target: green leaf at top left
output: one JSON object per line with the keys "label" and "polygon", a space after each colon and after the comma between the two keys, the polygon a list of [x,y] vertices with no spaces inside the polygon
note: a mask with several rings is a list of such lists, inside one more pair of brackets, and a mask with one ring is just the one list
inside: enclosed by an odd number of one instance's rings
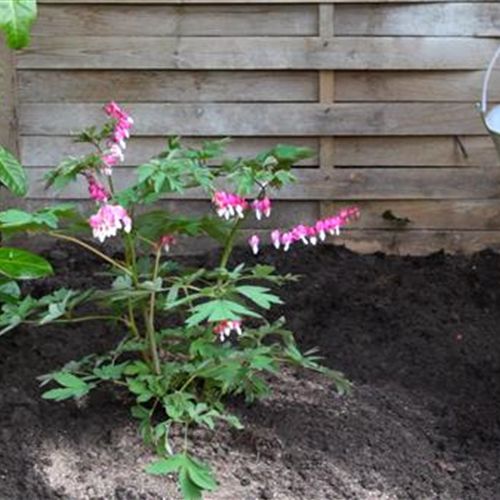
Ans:
{"label": "green leaf at top left", "polygon": [[28,251],[14,248],[0,247],[0,273],[12,279],[17,279],[24,280],[41,278],[53,274],[53,269],[49,262],[39,256]]}
{"label": "green leaf at top left", "polygon": [[37,4],[36,0],[0,0],[0,29],[4,34],[7,45],[13,49],[21,49],[27,46],[30,40],[30,28],[36,19],[37,13]]}
{"label": "green leaf at top left", "polygon": [[[4,185],[8,189],[15,194],[19,196],[24,196],[27,191],[27,180],[25,171],[16,158],[6,149],[0,145],[0,185]],[[0,23],[2,15],[1,8],[0,8]]]}

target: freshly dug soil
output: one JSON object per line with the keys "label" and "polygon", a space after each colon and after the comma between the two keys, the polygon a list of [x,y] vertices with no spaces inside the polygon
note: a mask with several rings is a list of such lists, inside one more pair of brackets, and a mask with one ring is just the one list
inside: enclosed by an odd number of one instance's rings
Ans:
{"label": "freshly dug soil", "polygon": [[[340,398],[320,376],[289,371],[273,381],[274,397],[249,407],[235,404],[247,428],[239,432],[221,428],[216,434],[199,431],[195,435],[200,457],[213,463],[220,481],[220,490],[206,498],[218,500],[500,500],[500,256],[486,251],[470,258],[438,254],[425,258],[388,257],[380,254],[361,257],[342,248],[327,246],[315,249],[302,248],[283,254],[267,249],[259,260],[276,265],[280,270],[304,275],[300,284],[288,287],[284,294],[288,304],[282,309],[304,350],[318,345],[327,365],[343,371],[356,384],[351,395]],[[102,351],[115,340],[115,334],[101,324],[60,328],[21,328],[0,339],[0,500],[173,500],[178,498],[173,480],[145,475],[140,469],[152,458],[142,444],[122,396],[110,390],[97,392],[82,404],[43,402],[36,377],[91,352]],[[59,284],[75,288],[93,286],[100,280],[97,262],[65,247],[57,247],[48,252],[60,276],[34,285],[33,293],[42,293]],[[207,264],[215,262],[216,254],[203,257]],[[237,257],[253,260],[243,249]]]}

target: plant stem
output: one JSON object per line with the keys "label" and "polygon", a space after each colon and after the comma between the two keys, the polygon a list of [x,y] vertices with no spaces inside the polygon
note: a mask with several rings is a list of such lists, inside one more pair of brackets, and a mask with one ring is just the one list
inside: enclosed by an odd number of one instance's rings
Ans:
{"label": "plant stem", "polygon": [[[138,288],[139,282],[137,272],[137,258],[135,250],[134,242],[131,235],[127,233],[124,237],[125,249],[125,255],[127,264],[132,271],[131,275],[134,285]],[[135,320],[133,304],[132,300],[129,298],[127,302],[128,315],[130,327],[136,337],[140,339],[141,337],[140,333]]]}
{"label": "plant stem", "polygon": [[[52,324],[63,324],[78,323],[90,321],[97,321],[108,320],[119,321],[124,323],[128,326],[130,326],[127,320],[123,318],[115,316],[97,315],[92,316],[85,316],[74,318],[64,319],[51,321]],[[38,324],[38,321],[26,321],[26,323],[33,324]]]}
{"label": "plant stem", "polygon": [[128,320],[125,320],[130,328],[134,334],[138,339],[142,339],[138,329],[135,319],[132,302],[129,298],[127,302],[128,312]]}
{"label": "plant stem", "polygon": [[134,283],[137,287],[139,283],[137,272],[137,257],[134,242],[131,233],[125,233],[124,235],[125,251],[127,264],[131,269],[131,275]]}
{"label": "plant stem", "polygon": [[107,177],[108,181],[108,184],[110,191],[111,194],[114,198],[115,194],[114,184],[111,176],[109,176]]}
{"label": "plant stem", "polygon": [[[149,344],[154,370],[157,375],[161,375],[161,369],[157,344],[156,339],[155,319],[156,297],[156,292],[154,291],[150,295],[149,311],[145,310],[145,318]],[[157,280],[159,271],[162,249],[160,245],[156,252],[155,260],[152,279],[153,283]]]}
{"label": "plant stem", "polygon": [[70,236],[59,233],[53,232],[52,231],[47,233],[52,237],[73,243],[84,248],[98,256],[105,261],[129,275],[133,274],[129,269],[117,261],[108,256],[100,251],[94,247],[75,237]]}
{"label": "plant stem", "polygon": [[227,238],[224,250],[219,267],[223,269],[226,269],[227,264],[233,249],[235,237],[242,219],[238,217],[234,223],[232,228]]}
{"label": "plant stem", "polygon": [[185,423],[184,436],[184,454],[187,455],[187,452],[189,444],[188,436],[189,428],[189,422],[187,422]]}
{"label": "plant stem", "polygon": [[179,391],[176,392],[182,393],[186,390],[191,383],[199,376],[199,373],[196,373],[188,378],[188,379],[184,384]]}

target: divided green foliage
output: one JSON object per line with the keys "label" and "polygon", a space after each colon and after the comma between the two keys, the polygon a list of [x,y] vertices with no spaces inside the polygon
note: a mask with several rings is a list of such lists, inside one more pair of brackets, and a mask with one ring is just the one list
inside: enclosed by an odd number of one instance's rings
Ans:
{"label": "divided green foliage", "polygon": [[[4,302],[0,318],[0,335],[25,322],[38,325],[109,321],[122,333],[121,342],[107,354],[87,356],[39,379],[46,390],[43,397],[50,400],[81,399],[103,384],[114,385],[129,391],[135,400],[131,415],[137,420],[142,438],[158,457],[146,469],[150,474],[175,476],[185,500],[198,500],[218,486],[210,467],[199,461],[190,431],[197,426],[213,429],[222,424],[241,429],[244,424],[224,406],[228,397],[241,396],[248,402],[267,396],[271,390],[270,382],[285,365],[314,370],[330,378],[340,392],[345,392],[350,387],[341,374],[322,367],[315,352],[302,353],[297,346],[292,333],[286,329],[284,318],[272,322],[265,317],[276,307],[284,305],[279,296],[279,286],[296,282],[297,276],[279,274],[271,265],[230,264],[231,251],[240,234],[241,222],[236,216],[227,221],[210,214],[195,217],[167,210],[154,204],[166,195],[187,193],[194,188],[210,197],[221,190],[261,200],[293,180],[292,164],[311,155],[308,149],[280,145],[251,159],[226,159],[224,152],[226,141],[209,142],[196,149],[184,147],[178,138],[170,139],[164,151],[138,168],[136,183],[121,191],[115,190],[112,180],[102,175],[103,156],[115,124],[113,120],[101,128],[90,127],[77,138],[93,147],[89,155],[64,161],[46,177],[48,186],[63,190],[69,183],[83,179],[100,179],[106,183],[110,208],[119,204],[129,213],[133,223],[129,234],[119,229],[123,250],[118,255],[75,235],[67,224],[78,218],[72,206],[62,205],[28,213],[16,209],[0,213],[0,231],[10,233],[41,233],[72,242],[100,257],[110,267],[106,272],[110,285],[98,290],[57,290],[43,297],[21,297],[13,279],[44,276],[53,271],[43,259],[16,249],[0,249],[0,297]],[[218,264],[199,267],[185,266],[166,256],[164,247],[181,239],[209,237],[224,247]],[[181,444],[171,437],[174,428],[186,436]],[[15,264],[24,265],[22,273]]]}

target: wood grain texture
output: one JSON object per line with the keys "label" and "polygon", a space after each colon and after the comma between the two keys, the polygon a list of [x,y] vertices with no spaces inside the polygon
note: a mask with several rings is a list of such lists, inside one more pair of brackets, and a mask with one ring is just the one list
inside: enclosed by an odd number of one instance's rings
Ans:
{"label": "wood grain texture", "polygon": [[[32,45],[17,57],[21,155],[33,181],[28,204],[45,205],[54,195],[44,192],[41,177],[66,154],[84,153],[83,147],[70,143],[75,132],[101,119],[100,104],[111,99],[119,100],[137,119],[124,166],[116,169],[117,187],[129,186],[136,174],[133,168],[162,149],[163,135],[182,134],[193,145],[207,137],[234,135],[236,140],[229,148],[231,155],[252,156],[278,142],[311,146],[317,154],[294,169],[299,182],[276,195],[275,219],[259,227],[246,220],[244,239],[255,231],[267,242],[273,223],[286,227],[299,219],[306,223],[356,201],[364,216],[334,241],[363,252],[427,254],[432,251],[471,252],[490,246],[500,249],[500,163],[492,141],[487,137],[475,105],[479,98],[484,71],[498,44],[500,8],[499,1],[465,0],[249,0],[40,0],[41,10]],[[168,206],[191,213],[206,211],[210,207],[203,193],[196,190],[163,202]],[[87,196],[84,183],[60,194],[55,198],[84,200]],[[492,81],[491,100],[500,102],[500,71]],[[409,221],[403,231],[382,215],[387,212]],[[209,242],[198,241],[197,250],[209,248]],[[192,251],[182,243],[182,251]]]}
{"label": "wood grain texture", "polygon": [[473,3],[398,4],[354,5],[345,4],[337,7],[335,19],[335,33],[340,36],[416,36],[439,37],[453,36],[462,37],[493,37],[498,36],[498,23],[500,19],[500,4],[494,3],[473,2]]}
{"label": "wood grain texture", "polygon": [[[342,245],[356,252],[367,254],[378,252],[402,256],[409,255],[425,256],[431,253],[443,251],[450,254],[468,254],[490,248],[500,251],[500,231],[408,231],[401,232],[377,230],[365,230],[361,231],[347,230],[337,237],[331,237],[326,244]],[[195,245],[190,245],[183,241],[174,250],[178,255],[199,254],[218,248],[218,244],[206,238],[198,238]],[[263,244],[270,244],[269,231],[261,230],[243,231],[238,243],[244,246],[251,235],[256,234],[260,237]],[[271,247],[270,252],[276,251]]]}
{"label": "wood grain texture", "polygon": [[[21,156],[24,164],[28,167],[48,167],[55,166],[68,156],[79,156],[90,153],[89,146],[81,143],[75,143],[71,137],[47,136],[26,136],[21,138]],[[261,152],[273,148],[277,143],[288,144],[309,148],[317,153],[319,140],[315,138],[280,137],[272,138],[251,138],[234,138],[227,146],[227,157],[238,157],[249,158],[254,157]],[[165,149],[166,143],[166,137],[150,137],[144,138],[132,137],[127,148],[124,166],[137,166],[145,162]],[[210,140],[210,138],[182,138],[183,144],[188,147],[197,147],[205,140]],[[318,165],[318,158],[317,154],[311,158],[298,163],[298,166],[310,168]],[[214,161],[210,164],[216,164],[221,162]]]}
{"label": "wood grain texture", "polygon": [[[138,136],[177,134],[185,136],[279,136],[386,135],[484,135],[484,128],[476,108],[470,104],[454,103],[366,103],[324,105],[320,104],[149,104],[124,103],[125,107],[136,119],[134,134]],[[103,120],[100,106],[91,104],[21,104],[20,109],[20,129],[22,135],[67,135],[69,126],[73,132]]]}
{"label": "wood grain texture", "polygon": [[[20,101],[25,102],[105,102],[113,95],[116,100],[142,102],[270,102],[274,101],[307,102],[319,101],[317,73],[312,71],[166,71],[58,70],[22,70],[18,72]],[[480,98],[484,71],[440,71],[418,72],[394,71],[335,71],[334,99],[338,102],[416,102],[477,102]],[[500,71],[492,76],[491,100],[500,100]]]}
{"label": "wood grain texture", "polygon": [[326,40],[315,37],[182,37],[54,36],[33,37],[32,45],[19,54],[19,68],[26,69],[163,69],[208,70],[212,69],[235,70],[265,69],[388,70],[434,70],[485,69],[496,48],[497,42],[492,39],[462,38],[382,37],[339,37]]}
{"label": "wood grain texture", "polygon": [[298,5],[190,5],[183,6],[163,5],[152,5],[148,2],[125,5],[89,5],[85,2],[72,5],[43,5],[40,10],[39,17],[32,33],[37,36],[97,36],[110,34],[114,36],[141,37],[146,32],[148,36],[165,37],[214,36],[218,37],[225,36],[239,37],[244,36],[317,36],[317,6],[305,3]]}
{"label": "wood grain texture", "polygon": [[[335,94],[335,71],[319,71],[319,103],[329,105],[334,104]],[[334,14],[335,12],[333,4],[323,4],[319,6],[319,33],[321,37],[327,39],[334,36]],[[335,163],[335,141],[333,137],[320,137],[320,168],[325,169],[332,168]]]}
{"label": "wood grain texture", "polygon": [[[4,40],[0,36],[0,145],[7,148],[17,157],[19,154],[19,131],[17,111],[17,83],[15,62],[15,56],[13,52],[6,47]],[[17,206],[21,201],[0,185],[0,209]]]}
{"label": "wood grain texture", "polygon": [[[335,100],[341,102],[345,101],[350,102],[356,101],[369,102],[375,101],[398,102],[412,102],[416,101],[435,102],[468,102],[475,103],[480,100],[484,75],[484,71],[438,71],[416,72],[394,71],[348,71],[344,72],[337,72],[337,82]],[[495,101],[500,100],[500,72],[496,70],[492,77],[491,99]]]}
{"label": "wood grain texture", "polygon": [[432,168],[441,167],[488,167],[499,168],[500,162],[491,137],[463,137],[459,139],[466,150],[468,157],[464,156],[455,137],[349,137],[336,139],[337,155],[337,166],[342,167],[424,167]]}
{"label": "wood grain texture", "polygon": [[19,94],[21,102],[73,102],[78,103],[91,102],[102,103],[110,100],[140,102],[297,102],[313,102],[318,100],[318,88],[317,73],[309,71],[143,71],[66,71],[41,71],[21,70],[19,74]]}
{"label": "wood grain texture", "polygon": [[[287,228],[293,223],[313,224],[319,217],[319,204],[314,201],[276,201],[273,205],[273,212],[272,217],[258,221],[253,215],[245,217],[241,226],[244,231],[259,232],[269,239],[270,231],[278,227],[283,229]],[[156,204],[154,208],[188,216],[203,216],[208,214],[215,215],[214,207],[209,200],[162,199]],[[77,203],[76,208],[80,214],[87,217],[96,212],[95,203],[88,199],[76,199],[72,201]],[[47,200],[41,199],[30,199],[25,201],[25,209],[31,213],[47,206]],[[241,240],[246,244],[248,236]]]}
{"label": "wood grain texture", "polygon": [[[277,193],[270,193],[274,198],[284,200],[363,200],[386,199],[394,200],[405,199],[494,199],[500,197],[500,170],[474,168],[456,169],[392,169],[374,168],[372,169],[334,169],[327,171],[312,169],[295,169],[297,182]],[[31,168],[29,172],[31,183],[29,197],[47,199],[76,199],[87,197],[86,186],[84,182],[73,184],[66,190],[60,193],[45,192],[43,179],[48,170],[43,168]],[[116,168],[115,184],[118,189],[129,187],[136,179],[136,172],[127,168]],[[206,194],[197,190],[189,190],[181,198],[186,199],[205,199]],[[229,186],[221,185],[220,188],[229,189]],[[180,198],[176,194],[173,198]]]}
{"label": "wood grain texture", "polygon": [[[480,167],[499,168],[500,162],[491,139],[487,137],[461,137],[462,142],[469,156],[465,159],[453,137],[338,137],[335,138],[337,167],[341,168],[350,167],[414,167],[431,168],[454,167]],[[54,166],[67,156],[79,156],[89,151],[86,145],[74,143],[70,136],[23,136],[21,140],[21,156],[24,164],[29,167],[39,167]],[[228,155],[233,156],[251,157],[264,150],[269,149],[278,143],[308,147],[317,153],[319,139],[312,137],[287,137],[257,138],[234,138],[228,146]],[[133,137],[129,145],[125,159],[125,166],[137,166],[161,151],[165,145],[165,137]],[[298,164],[301,166],[314,167],[320,163],[317,155]],[[200,144],[205,138],[193,139],[184,137],[183,141],[187,146],[194,147]]]}
{"label": "wood grain texture", "polygon": [[14,53],[6,47],[4,41],[0,37],[0,120],[1,124],[0,129],[0,144],[10,149],[14,154],[18,154],[18,131],[17,108],[17,83]]}
{"label": "wood grain texture", "polygon": [[339,237],[330,239],[330,243],[342,244],[356,252],[365,253],[383,252],[387,254],[406,255],[427,255],[431,253],[442,251],[453,254],[469,254],[489,248],[500,251],[500,231],[434,231],[430,230],[420,231],[395,231],[361,230],[359,231],[344,231]]}
{"label": "wood grain texture", "polygon": [[[416,3],[435,3],[437,0],[266,0],[217,0],[217,4],[301,4],[305,3],[318,4],[349,4],[354,3],[373,4],[386,3],[390,4],[395,3],[409,4]],[[148,4],[194,5],[201,4],[214,4],[213,0],[147,0]],[[86,4],[141,4],[144,0],[85,0]],[[83,0],[38,0],[40,4],[80,4]],[[498,0],[439,0],[444,3],[448,2],[457,3],[473,3],[477,2],[486,3],[493,3]]]}
{"label": "wood grain texture", "polygon": [[[356,229],[374,229],[395,230],[399,229],[410,230],[463,230],[500,231],[500,205],[497,200],[420,200],[414,201],[392,200],[378,200],[374,201],[359,201],[355,204],[361,211],[362,216],[353,224]],[[321,204],[321,216],[325,217],[333,215],[345,206],[345,202],[325,202]],[[391,220],[391,215],[400,220]]]}

